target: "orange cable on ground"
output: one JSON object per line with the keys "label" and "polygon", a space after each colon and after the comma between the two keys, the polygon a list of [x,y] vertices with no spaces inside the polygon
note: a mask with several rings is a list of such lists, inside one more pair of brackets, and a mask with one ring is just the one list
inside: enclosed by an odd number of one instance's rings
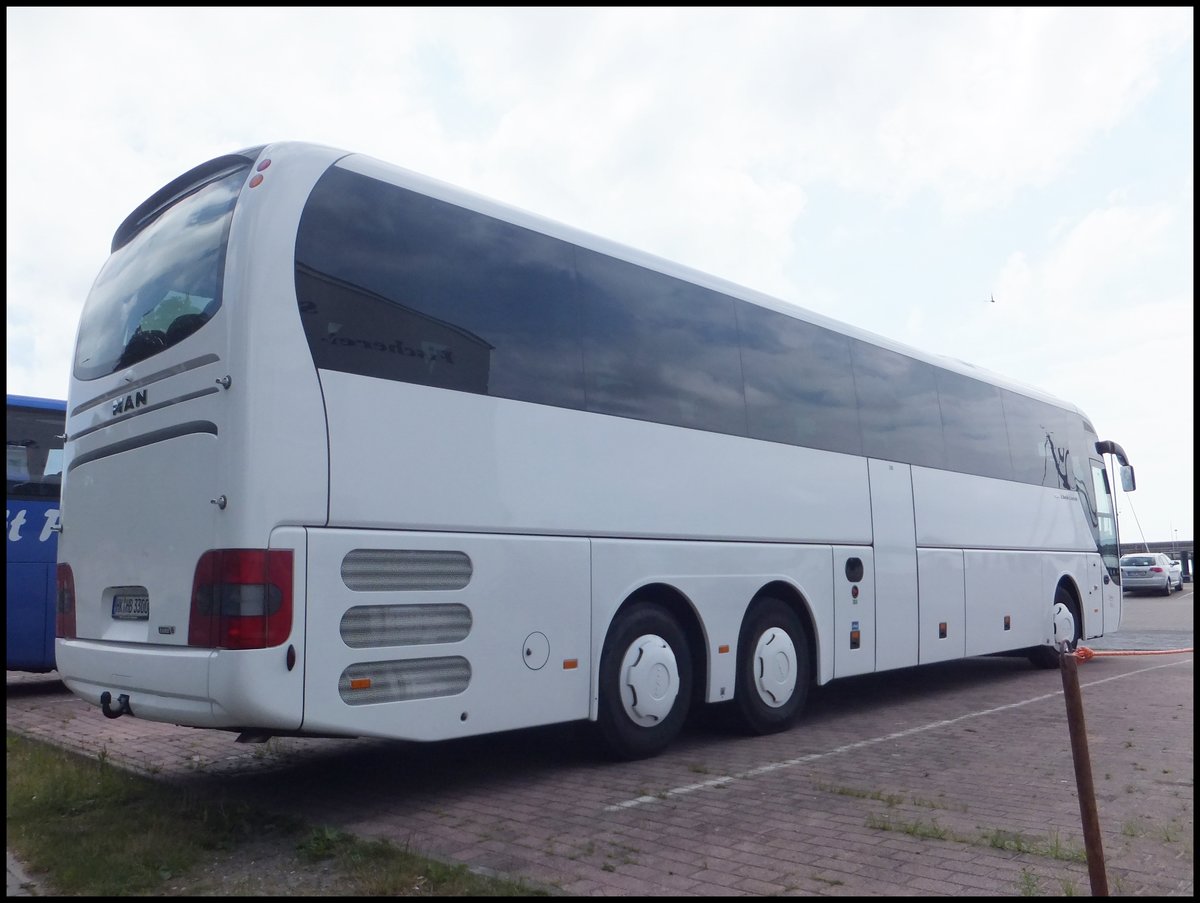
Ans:
{"label": "orange cable on ground", "polygon": [[1097,656],[1121,656],[1144,655],[1160,655],[1192,653],[1194,648],[1184,648],[1169,650],[1123,650],[1097,651],[1085,646],[1079,646],[1073,654],[1078,661],[1085,662]]}

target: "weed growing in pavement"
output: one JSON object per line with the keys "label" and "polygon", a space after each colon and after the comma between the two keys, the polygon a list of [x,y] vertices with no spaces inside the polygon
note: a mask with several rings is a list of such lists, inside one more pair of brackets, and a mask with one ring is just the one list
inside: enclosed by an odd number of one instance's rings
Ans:
{"label": "weed growing in pavement", "polygon": [[638,851],[634,848],[621,843],[614,843],[610,845],[612,850],[606,855],[606,859],[615,860],[620,865],[637,863],[636,855]]}
{"label": "weed growing in pavement", "polygon": [[1040,894],[1040,881],[1038,877],[1027,870],[1023,869],[1018,880],[1018,889],[1021,896],[1034,896]]}
{"label": "weed growing in pavement", "polygon": [[595,842],[590,840],[568,855],[568,858],[574,861],[584,857],[589,857],[595,854]]}
{"label": "weed growing in pavement", "polygon": [[894,821],[871,814],[866,821],[866,826],[880,830],[903,832],[917,837],[944,840],[970,845],[983,846],[1020,853],[1027,853],[1061,861],[1076,862],[1086,862],[1086,853],[1082,848],[1063,843],[1057,832],[1050,834],[1045,842],[1034,842],[1022,834],[997,828],[984,830],[974,837],[957,834],[938,824],[935,818],[929,823],[919,820],[912,822],[900,820]]}
{"label": "weed growing in pavement", "polygon": [[811,879],[833,886],[845,885],[843,880],[832,878],[828,878],[822,875],[817,874],[813,874]]}
{"label": "weed growing in pavement", "polygon": [[1066,861],[1086,862],[1086,851],[1079,847],[1067,845],[1062,842],[1058,832],[1054,831],[1050,836],[1049,845],[1044,852],[1036,847],[1035,852],[1049,856],[1054,859]]}
{"label": "weed growing in pavement", "polygon": [[903,795],[889,794],[879,790],[868,791],[842,786],[817,785],[817,789],[824,791],[860,799],[871,799],[881,801],[889,808],[894,808],[905,801]]}
{"label": "weed growing in pavement", "polygon": [[353,838],[340,830],[329,826],[322,826],[314,829],[297,845],[297,851],[301,858],[313,862],[332,858],[340,848],[352,842]]}
{"label": "weed growing in pavement", "polygon": [[946,802],[938,800],[932,800],[916,796],[913,796],[911,801],[914,805],[926,808],[949,811],[952,809],[959,812],[968,812],[968,807],[964,804],[954,804],[953,806]]}
{"label": "weed growing in pavement", "polygon": [[914,822],[898,821],[894,822],[872,815],[867,818],[866,826],[880,830],[897,831],[917,837],[931,839],[946,839],[950,833],[947,829],[937,824],[936,819],[927,824],[920,820]]}

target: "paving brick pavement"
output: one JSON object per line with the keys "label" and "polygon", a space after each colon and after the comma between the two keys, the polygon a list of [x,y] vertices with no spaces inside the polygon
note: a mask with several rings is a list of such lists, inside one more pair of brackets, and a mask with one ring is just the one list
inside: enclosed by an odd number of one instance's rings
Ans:
{"label": "paving brick pavement", "polygon": [[[713,718],[696,718],[667,753],[642,763],[609,763],[595,756],[585,728],[569,725],[431,745],[365,740],[276,739],[259,746],[235,744],[232,735],[150,723],[127,717],[111,720],[66,692],[54,676],[7,674],[8,729],[167,780],[243,794],[246,799],[369,839],[382,839],[424,854],[578,895],[1087,895],[1090,891],[1060,675],[1014,658],[976,659],[841,681],[815,691],[808,716],[790,733],[753,738],[734,735]],[[1109,888],[1114,895],[1194,896],[1193,807],[1193,658],[1189,652],[1160,656],[1100,657],[1079,667]],[[1143,635],[1158,648],[1177,648],[1191,637],[1190,590],[1185,633],[1151,628]]]}

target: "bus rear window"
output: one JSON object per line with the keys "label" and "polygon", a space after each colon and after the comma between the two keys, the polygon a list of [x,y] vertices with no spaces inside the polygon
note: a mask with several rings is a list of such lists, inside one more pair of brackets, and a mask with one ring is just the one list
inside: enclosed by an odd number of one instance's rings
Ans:
{"label": "bus rear window", "polygon": [[225,250],[234,205],[244,180],[246,166],[202,184],[172,204],[109,257],[92,288],[82,313],[73,374],[80,380],[96,379],[148,358],[174,345],[201,328],[220,306]]}

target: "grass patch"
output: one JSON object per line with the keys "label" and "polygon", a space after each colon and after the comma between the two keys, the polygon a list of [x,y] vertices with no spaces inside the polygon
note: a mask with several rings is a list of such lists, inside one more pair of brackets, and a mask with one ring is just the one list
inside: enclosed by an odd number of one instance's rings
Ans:
{"label": "grass patch", "polygon": [[1038,877],[1027,870],[1023,869],[1018,880],[1018,891],[1021,896],[1035,896],[1040,895],[1040,881]]}
{"label": "grass patch", "polygon": [[[103,756],[96,760],[10,733],[6,735],[7,771],[7,844],[55,894],[84,896],[191,895],[242,895],[245,880],[212,866],[222,858],[238,861],[237,851],[248,844],[260,851],[265,843],[280,852],[277,881],[248,862],[257,891],[262,895],[479,896],[547,896],[518,882],[477,875],[464,867],[435,862],[380,841],[361,841],[334,828],[317,827],[251,807],[226,796],[206,791],[204,795],[118,769]],[[307,876],[320,877],[320,884],[306,881]]]}
{"label": "grass patch", "polygon": [[982,830],[974,836],[961,835],[938,824],[936,819],[926,822],[920,819],[913,821],[883,817],[872,814],[866,818],[866,826],[872,829],[905,833],[919,838],[945,840],[975,846],[985,846],[1020,853],[1027,853],[1054,860],[1081,863],[1086,863],[1086,854],[1083,848],[1064,843],[1057,832],[1050,833],[1045,840],[1032,840],[1023,834],[1000,829]]}
{"label": "grass patch", "polygon": [[869,799],[883,802],[889,808],[893,808],[904,802],[904,796],[895,794],[889,794],[879,790],[866,790],[842,786],[817,785],[820,790],[859,799]]}
{"label": "grass patch", "polygon": [[927,823],[921,820],[911,822],[902,820],[891,821],[887,819],[869,815],[866,823],[867,827],[881,830],[896,831],[920,838],[941,840],[945,839],[958,840],[951,836],[948,830],[937,824],[936,820]]}

